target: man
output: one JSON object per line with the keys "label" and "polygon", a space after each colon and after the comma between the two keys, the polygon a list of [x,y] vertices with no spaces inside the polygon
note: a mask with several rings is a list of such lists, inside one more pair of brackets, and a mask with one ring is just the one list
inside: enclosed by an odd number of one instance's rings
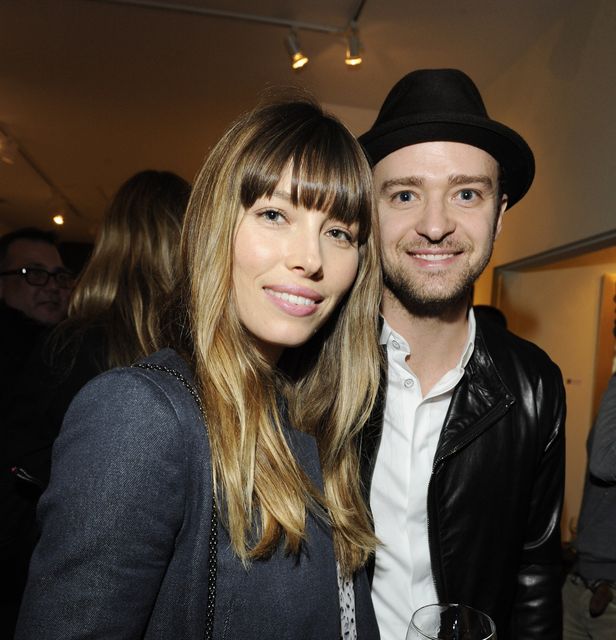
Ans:
{"label": "man", "polygon": [[[16,388],[28,383],[20,375],[23,367],[35,349],[40,348],[44,338],[50,328],[65,317],[69,293],[73,283],[73,277],[64,266],[57,248],[54,235],[34,228],[24,228],[0,237],[0,423],[6,414]],[[14,490],[15,482],[10,472],[10,464],[5,429],[0,429],[0,558],[6,583],[0,598],[0,637],[11,637],[24,584],[29,559],[34,542],[34,509],[32,502]]]}
{"label": "man", "polygon": [[9,385],[17,379],[17,374],[44,334],[66,316],[68,298],[74,279],[64,265],[57,249],[54,234],[33,228],[24,228],[2,236],[0,242],[0,407],[4,407],[5,402],[12,392]]}
{"label": "man", "polygon": [[383,640],[403,639],[413,611],[431,601],[464,603],[488,613],[496,623],[499,640],[561,638],[559,521],[562,501],[564,460],[564,393],[560,371],[539,348],[510,334],[495,323],[476,319],[470,305],[472,285],[487,265],[507,207],[516,204],[529,189],[535,172],[532,151],[517,133],[488,117],[481,96],[470,78],[456,69],[414,71],[395,84],[371,129],[360,138],[373,165],[380,224],[385,289],[382,304],[382,343],[388,359],[386,393],[362,441],[362,475],[381,545],[376,550],[373,596]]}
{"label": "man", "polygon": [[573,573],[569,575],[563,588],[564,616],[564,640],[588,639],[593,640],[613,640],[616,634],[616,376],[612,376],[602,400],[597,419],[588,439],[588,467],[575,546],[577,558]]}
{"label": "man", "polygon": [[72,284],[72,276],[64,266],[56,245],[53,234],[32,228],[26,228],[7,234],[0,239],[0,297],[6,306],[18,311],[39,324],[49,326],[55,325],[65,317],[68,296],[62,293],[71,290]]}

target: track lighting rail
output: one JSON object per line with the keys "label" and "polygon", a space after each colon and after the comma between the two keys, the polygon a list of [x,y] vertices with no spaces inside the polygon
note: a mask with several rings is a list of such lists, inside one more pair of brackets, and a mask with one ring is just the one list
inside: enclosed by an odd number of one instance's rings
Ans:
{"label": "track lighting rail", "polygon": [[331,34],[345,34],[358,19],[366,0],[359,0],[352,18],[342,27],[324,24],[320,24],[252,14],[222,10],[186,4],[178,4],[155,0],[89,0],[91,1],[109,4],[124,5],[183,13],[250,22],[265,24],[299,30],[312,31]]}

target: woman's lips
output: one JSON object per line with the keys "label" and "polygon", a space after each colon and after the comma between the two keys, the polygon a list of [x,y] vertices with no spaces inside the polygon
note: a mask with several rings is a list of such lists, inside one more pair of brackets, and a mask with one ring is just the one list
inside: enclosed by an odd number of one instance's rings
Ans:
{"label": "woman's lips", "polygon": [[272,303],[290,315],[301,317],[311,315],[317,311],[319,305],[323,300],[322,296],[318,295],[313,291],[303,288],[290,287],[264,287],[264,291]]}

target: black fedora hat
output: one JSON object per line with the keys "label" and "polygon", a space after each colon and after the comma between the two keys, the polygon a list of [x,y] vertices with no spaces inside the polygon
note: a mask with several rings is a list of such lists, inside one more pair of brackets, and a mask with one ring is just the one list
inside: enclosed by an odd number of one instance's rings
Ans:
{"label": "black fedora hat", "polygon": [[371,129],[358,138],[373,165],[391,153],[403,147],[424,142],[437,141],[459,142],[478,147],[493,156],[500,164],[503,171],[509,208],[521,199],[531,186],[535,171],[534,157],[530,148],[521,136],[508,127],[489,118],[479,91],[471,79],[462,71],[454,69],[425,69],[411,72],[401,79],[390,91]]}

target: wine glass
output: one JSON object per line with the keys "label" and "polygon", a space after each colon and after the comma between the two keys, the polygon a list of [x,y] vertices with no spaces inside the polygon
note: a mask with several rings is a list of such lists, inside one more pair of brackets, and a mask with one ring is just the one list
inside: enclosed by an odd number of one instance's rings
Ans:
{"label": "wine glass", "polygon": [[467,606],[458,604],[432,604],[421,607],[414,612],[406,636],[406,640],[497,640],[495,624],[487,614]]}

